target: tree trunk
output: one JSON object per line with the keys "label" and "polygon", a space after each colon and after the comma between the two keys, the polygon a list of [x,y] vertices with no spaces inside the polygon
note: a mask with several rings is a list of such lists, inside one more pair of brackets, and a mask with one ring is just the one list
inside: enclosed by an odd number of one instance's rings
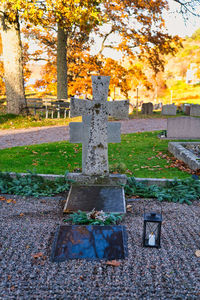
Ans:
{"label": "tree trunk", "polygon": [[67,35],[61,26],[58,23],[57,43],[57,98],[60,99],[66,99],[68,98],[67,81]]}
{"label": "tree trunk", "polygon": [[23,108],[26,108],[26,103],[24,86],[23,69],[22,52],[22,48],[20,36],[20,30],[18,16],[16,12],[16,19],[13,21],[9,20],[6,14],[1,9],[0,16],[0,31],[2,39],[3,51],[4,75],[6,88],[7,106],[7,113],[19,114],[23,112]]}

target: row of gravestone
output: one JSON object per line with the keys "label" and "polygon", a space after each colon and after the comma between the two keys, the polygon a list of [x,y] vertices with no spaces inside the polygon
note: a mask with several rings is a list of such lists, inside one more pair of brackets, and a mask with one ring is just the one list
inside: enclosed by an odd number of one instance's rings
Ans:
{"label": "row of gravestone", "polygon": [[[200,105],[196,104],[184,104],[182,105],[181,106],[181,110],[187,115],[194,116],[192,117],[200,116]],[[177,107],[173,104],[169,105],[164,105],[162,108],[162,115],[176,115]]]}
{"label": "row of gravestone", "polygon": [[[162,115],[176,115],[177,107],[173,104],[171,105],[162,105]],[[154,108],[152,103],[150,102],[146,103],[144,103],[142,104],[142,108],[141,110],[142,114],[146,114],[149,115],[153,114],[153,110]]]}
{"label": "row of gravestone", "polygon": [[200,105],[196,104],[183,104],[182,107],[182,111],[187,115],[194,116],[192,117],[200,116]]}
{"label": "row of gravestone", "polygon": [[[200,116],[200,105],[196,104],[183,104],[182,107],[182,111],[187,115],[194,116]],[[177,111],[177,106],[173,104],[169,104],[167,105],[163,105],[162,108],[162,115],[170,115],[175,116]],[[153,114],[153,104],[150,102],[146,103],[143,103],[142,106],[142,111],[141,109],[142,114]]]}

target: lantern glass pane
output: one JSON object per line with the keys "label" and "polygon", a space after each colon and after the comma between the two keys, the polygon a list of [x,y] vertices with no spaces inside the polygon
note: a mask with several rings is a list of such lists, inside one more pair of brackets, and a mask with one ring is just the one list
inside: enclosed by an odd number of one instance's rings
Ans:
{"label": "lantern glass pane", "polygon": [[158,246],[159,240],[159,223],[153,222],[146,222],[146,226],[145,239],[145,244],[148,246]]}

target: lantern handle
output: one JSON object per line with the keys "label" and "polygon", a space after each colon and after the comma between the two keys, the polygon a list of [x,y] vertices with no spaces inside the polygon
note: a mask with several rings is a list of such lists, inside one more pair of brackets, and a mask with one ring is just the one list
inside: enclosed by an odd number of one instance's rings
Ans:
{"label": "lantern handle", "polygon": [[[158,202],[160,206],[160,213],[162,217],[162,211],[163,213],[162,206],[162,205],[160,201]],[[143,201],[143,209],[145,215],[145,201]]]}

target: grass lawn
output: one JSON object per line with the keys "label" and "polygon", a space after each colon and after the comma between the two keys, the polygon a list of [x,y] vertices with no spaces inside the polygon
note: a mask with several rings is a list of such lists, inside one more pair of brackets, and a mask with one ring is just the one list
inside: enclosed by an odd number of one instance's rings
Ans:
{"label": "grass lawn", "polygon": [[69,125],[69,122],[77,121],[81,121],[81,117],[71,118],[65,118],[67,119],[62,118],[46,119],[45,117],[41,117],[37,115],[35,116],[24,116],[9,114],[0,114],[0,129],[14,129],[29,128],[34,127],[53,126],[58,125],[62,126],[65,125],[65,126]]}
{"label": "grass lawn", "polygon": [[[172,157],[167,150],[169,140],[161,140],[157,138],[158,132],[145,132],[141,133],[135,133],[124,135],[122,135],[122,141],[118,144],[109,144],[109,165],[111,172],[119,172],[127,174],[128,176],[157,178],[176,178],[183,179],[191,176],[191,175],[174,167],[170,167],[172,161],[162,156],[165,155]],[[19,172],[36,171],[37,173],[50,174],[64,174],[67,170],[71,172],[75,170],[80,171],[81,167],[81,159],[82,153],[80,144],[71,144],[68,142],[59,142],[13,148],[0,150],[0,171]]]}

